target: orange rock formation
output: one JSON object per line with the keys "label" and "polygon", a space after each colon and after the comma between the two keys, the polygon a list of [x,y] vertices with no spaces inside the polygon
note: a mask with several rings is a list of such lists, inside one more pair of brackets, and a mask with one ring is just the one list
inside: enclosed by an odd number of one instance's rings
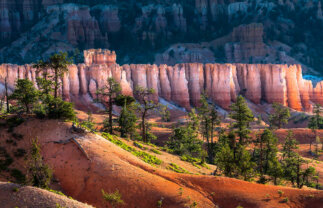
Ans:
{"label": "orange rock formation", "polygon": [[[96,90],[103,87],[107,78],[112,76],[121,84],[123,89],[122,93],[129,95],[133,95],[134,89],[138,86],[149,88],[154,88],[156,92],[151,99],[157,102],[159,98],[162,98],[187,109],[198,106],[201,93],[205,91],[211,100],[222,108],[227,109],[240,93],[257,105],[263,101],[270,103],[278,102],[293,109],[300,111],[311,111],[312,103],[318,103],[323,105],[323,81],[313,86],[312,81],[302,79],[302,70],[300,65],[254,64],[199,64],[195,63],[179,64],[174,66],[160,65],[149,65],[135,64],[119,66],[116,62],[116,54],[108,50],[89,50],[84,52],[85,64],[73,65],[69,66],[69,71],[64,77],[62,81],[62,93],[65,99],[73,101],[82,100],[91,101],[90,97],[94,98]],[[0,83],[4,83],[5,77],[8,77],[9,86],[13,88],[16,80],[20,78],[27,78],[35,82],[37,76],[41,76],[29,65],[20,66],[8,64],[0,65]]]}

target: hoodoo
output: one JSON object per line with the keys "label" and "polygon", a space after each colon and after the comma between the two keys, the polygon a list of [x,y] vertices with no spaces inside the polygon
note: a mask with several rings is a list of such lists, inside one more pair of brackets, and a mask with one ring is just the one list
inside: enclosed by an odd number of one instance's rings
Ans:
{"label": "hoodoo", "polygon": [[[95,49],[84,51],[85,64],[71,65],[68,72],[62,80],[62,87],[61,91],[65,99],[77,102],[82,101],[84,105],[89,104],[94,96],[97,89],[103,87],[105,80],[111,76],[121,83],[124,94],[132,95],[136,86],[140,86],[155,89],[155,94],[152,99],[158,102],[158,98],[162,98],[172,103],[176,104],[189,110],[193,107],[199,106],[199,99],[202,92],[205,91],[213,102],[225,109],[228,109],[232,101],[234,101],[239,94],[242,94],[253,103],[258,104],[263,101],[270,103],[278,102],[293,109],[300,111],[311,111],[313,102],[323,105],[323,80],[314,86],[311,81],[302,79],[302,69],[300,65],[257,64],[200,64],[196,63],[178,64],[174,66],[161,65],[135,64],[119,66],[116,62],[116,53],[108,50]],[[10,88],[13,88],[17,79],[22,78],[27,78],[36,83],[36,77],[40,76],[31,65],[25,65],[21,66],[9,64],[2,64],[0,67],[0,83],[4,83],[6,76]]]}

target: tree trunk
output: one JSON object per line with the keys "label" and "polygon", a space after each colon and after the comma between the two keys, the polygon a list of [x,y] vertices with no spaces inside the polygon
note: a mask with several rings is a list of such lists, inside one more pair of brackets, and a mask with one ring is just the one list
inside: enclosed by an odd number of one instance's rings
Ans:
{"label": "tree trunk", "polygon": [[7,110],[6,108],[8,114],[10,110],[9,102],[8,89],[7,76],[5,79],[5,90],[6,102]]}
{"label": "tree trunk", "polygon": [[263,161],[263,143],[261,138],[260,145],[260,157],[259,166],[259,170],[261,174],[262,177],[263,175],[263,163],[262,165]]}
{"label": "tree trunk", "polygon": [[2,112],[4,101],[4,96],[3,99],[0,100],[0,114]]}
{"label": "tree trunk", "polygon": [[54,97],[57,98],[58,96],[58,72],[56,68],[55,70],[55,82],[54,93]]}
{"label": "tree trunk", "polygon": [[30,112],[29,105],[27,104],[25,104],[26,109],[26,113],[29,114]]}
{"label": "tree trunk", "polygon": [[147,143],[146,127],[145,121],[146,111],[147,110],[145,110],[142,116],[142,137],[143,141]]}
{"label": "tree trunk", "polygon": [[213,131],[214,127],[214,123],[212,121],[211,128],[211,139],[210,137],[211,142],[210,147],[211,145],[210,149],[211,147],[210,152],[210,157],[209,162],[212,164],[214,164],[214,156],[215,158],[214,149],[214,138],[213,140],[214,134],[214,129]]}
{"label": "tree trunk", "polygon": [[110,94],[109,99],[109,130],[110,134],[113,134],[113,126],[112,111],[113,105],[112,101],[112,97]]}

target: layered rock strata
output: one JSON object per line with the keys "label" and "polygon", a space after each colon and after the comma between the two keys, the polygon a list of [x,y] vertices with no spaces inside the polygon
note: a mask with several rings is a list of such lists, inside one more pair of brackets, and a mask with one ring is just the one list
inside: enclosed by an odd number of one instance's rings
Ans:
{"label": "layered rock strata", "polygon": [[[133,64],[120,66],[115,62],[116,58],[115,53],[105,50],[90,50],[84,52],[85,64],[73,65],[69,66],[69,71],[62,80],[62,87],[61,91],[65,99],[76,102],[82,101],[86,105],[91,103],[91,98],[95,98],[97,89],[102,88],[105,84],[108,77],[113,77],[122,85],[122,94],[132,95],[136,86],[141,86],[147,88],[155,88],[155,94],[150,98],[157,102],[160,97],[188,110],[199,105],[199,100],[202,92],[206,92],[212,102],[227,110],[240,93],[256,105],[262,102],[272,103],[277,102],[296,110],[301,111],[311,111],[313,103],[318,103],[323,105],[323,81],[313,86],[311,81],[303,79],[301,65],[295,65],[257,64],[202,64],[196,63],[178,64],[174,66],[160,65],[151,65]],[[21,66],[8,64],[0,65],[0,85],[7,76],[9,86],[13,88],[17,79],[22,78],[27,78],[35,82],[37,77],[42,75],[37,73],[35,69],[28,65]]]}

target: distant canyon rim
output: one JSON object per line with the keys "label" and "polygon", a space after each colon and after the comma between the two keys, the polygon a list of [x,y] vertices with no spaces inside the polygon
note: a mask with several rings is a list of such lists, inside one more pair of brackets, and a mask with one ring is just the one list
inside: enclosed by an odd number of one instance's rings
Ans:
{"label": "distant canyon rim", "polygon": [[[220,107],[227,110],[231,103],[235,101],[238,95],[242,95],[255,104],[259,104],[265,102],[270,104],[275,102],[280,103],[293,109],[299,111],[311,112],[314,103],[323,105],[323,81],[319,82],[314,85],[312,81],[303,79],[301,65],[257,64],[209,64],[193,63],[177,64],[173,66],[163,65],[137,64],[123,65],[121,66],[116,63],[116,54],[114,51],[98,49],[84,50],[84,64],[70,65],[69,70],[63,77],[60,92],[65,100],[71,101],[83,105],[93,105],[93,99],[96,98],[96,91],[104,86],[108,77],[112,77],[122,85],[122,94],[129,95],[134,95],[134,89],[138,86],[155,89],[155,93],[151,96],[151,100],[158,102],[160,98],[187,110],[200,105],[200,97],[203,92],[207,94],[210,100]],[[0,67],[0,92],[4,93],[3,85],[7,77],[9,89],[13,90],[16,80],[26,78],[34,82],[37,88],[36,78],[42,75],[38,71],[29,64],[24,65],[2,64]]]}

